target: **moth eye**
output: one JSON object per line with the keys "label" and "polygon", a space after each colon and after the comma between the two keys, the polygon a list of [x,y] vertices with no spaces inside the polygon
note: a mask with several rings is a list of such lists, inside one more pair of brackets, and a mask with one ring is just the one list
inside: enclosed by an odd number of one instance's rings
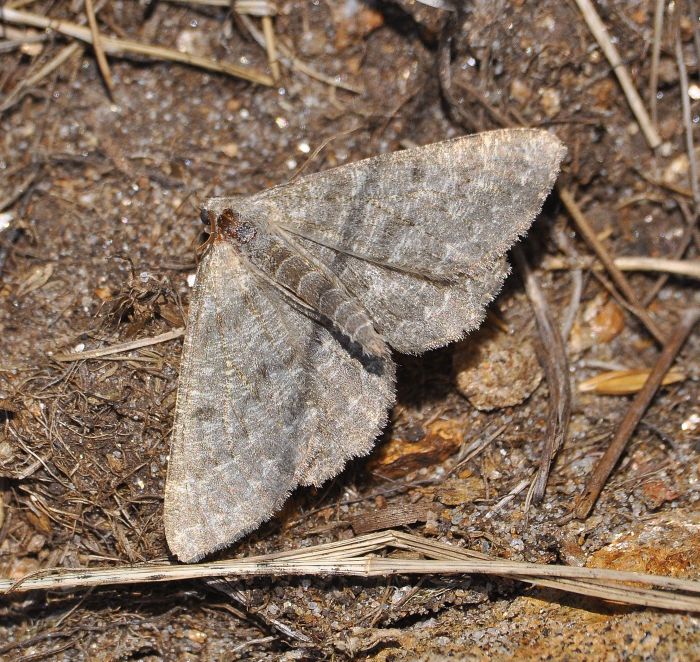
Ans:
{"label": "moth eye", "polygon": [[203,224],[208,226],[212,224],[211,223],[210,216],[212,212],[206,209],[201,209],[200,212],[200,219],[202,223]]}

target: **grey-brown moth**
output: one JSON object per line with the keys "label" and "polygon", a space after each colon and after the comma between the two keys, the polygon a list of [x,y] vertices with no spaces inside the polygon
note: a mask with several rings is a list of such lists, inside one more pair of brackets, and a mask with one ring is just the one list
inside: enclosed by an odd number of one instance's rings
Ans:
{"label": "grey-brown moth", "polygon": [[209,199],[203,211],[213,222],[209,245],[198,269],[184,345],[165,496],[164,522],[168,546],[181,561],[195,561],[239,538],[273,515],[297,485],[318,485],[339,473],[349,458],[367,453],[387,420],[387,412],[393,402],[395,369],[389,349],[415,354],[447,344],[478,326],[509,271],[504,253],[529,227],[554,183],[565,150],[557,138],[543,130],[514,129],[489,132],[375,157],[329,170],[249,196]]}

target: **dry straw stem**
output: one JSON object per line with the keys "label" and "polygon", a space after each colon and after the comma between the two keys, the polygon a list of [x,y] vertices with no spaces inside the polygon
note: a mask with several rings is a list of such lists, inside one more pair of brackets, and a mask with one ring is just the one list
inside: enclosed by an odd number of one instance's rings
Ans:
{"label": "dry straw stem", "polygon": [[687,10],[690,20],[693,26],[693,38],[696,54],[697,61],[700,61],[700,28],[698,25],[698,14],[695,0],[686,0]]}
{"label": "dry straw stem", "polygon": [[[613,259],[614,264],[620,271],[634,271],[668,273],[695,279],[700,279],[700,260],[689,260],[647,257],[641,256],[628,256],[626,257],[618,257]],[[545,269],[552,270],[587,269],[602,269],[601,265],[596,264],[593,258],[568,259],[562,258],[550,258],[545,261]]]}
{"label": "dry straw stem", "polygon": [[[275,39],[271,17],[277,12],[274,3],[267,0],[237,0],[233,5],[233,9],[256,42],[266,50],[269,64],[273,79],[277,81],[281,74],[279,65],[280,59],[290,68],[295,69],[310,77],[332,86],[356,93],[362,93],[362,88],[338,81],[319,72],[309,65],[296,58],[289,49]],[[231,0],[166,0],[178,4],[194,4],[224,7],[231,7]],[[247,16],[256,16],[262,18],[263,33],[259,32],[253,23]],[[278,57],[278,53],[283,54],[282,58]]]}
{"label": "dry straw stem", "polygon": [[594,37],[600,46],[617,76],[624,93],[633,112],[649,145],[653,150],[661,144],[661,139],[649,117],[627,69],[622,61],[616,48],[609,37],[607,30],[590,0],[576,0],[577,5]]}
{"label": "dry straw stem", "polygon": [[[176,50],[107,36],[102,36],[102,45],[105,52],[114,55],[133,54],[177,62],[237,77],[252,82],[267,86],[273,86],[274,82],[270,76],[252,69],[225,62],[219,62],[214,60],[180,52]],[[68,21],[56,20],[32,13],[0,6],[0,20],[15,24],[25,25],[52,30],[64,35],[78,39],[87,43],[92,43],[92,34],[89,28]]]}
{"label": "dry straw stem", "polygon": [[10,52],[32,44],[37,44],[47,41],[48,36],[44,33],[33,31],[18,30],[5,25],[0,32],[0,53]]}
{"label": "dry straw stem", "polygon": [[[247,558],[188,565],[164,564],[109,568],[53,570],[33,574],[16,581],[8,579],[0,580],[0,594],[15,594],[36,590],[69,590],[111,585],[164,582],[211,578],[241,579],[248,577],[296,576],[340,576],[381,577],[410,574],[435,575],[481,574],[513,578],[535,585],[628,604],[675,610],[700,611],[700,582],[640,573],[603,569],[522,563],[491,558],[479,553],[398,531],[388,531],[291,551]],[[388,558],[375,555],[388,547],[419,554],[427,558],[420,559]]]}
{"label": "dry straw stem", "polygon": [[[560,325],[562,339],[566,345],[570,334],[575,322],[576,316],[580,307],[584,286],[583,271],[579,268],[574,268],[571,270],[572,284],[571,293],[569,303]],[[557,244],[564,253],[574,260],[578,259],[579,255],[572,240],[563,229],[555,232],[554,238]]]}
{"label": "dry straw stem", "polygon": [[57,361],[64,362],[79,361],[89,359],[98,359],[107,356],[130,351],[165,342],[184,336],[185,328],[177,328],[154,337],[141,339],[117,344],[102,348],[80,352],[72,352],[56,354],[50,357]]}
{"label": "dry straw stem", "polygon": [[574,509],[575,516],[580,519],[586,518],[595,504],[608,478],[625,449],[626,445],[656,393],[677,354],[700,317],[700,308],[693,308],[684,313],[672,336],[660,354],[656,364],[641,390],[634,399],[604,455],[598,462]]}
{"label": "dry straw stem", "polygon": [[567,188],[560,186],[558,189],[560,198],[575,223],[577,229],[596,254],[629,304],[631,312],[640,320],[655,339],[663,345],[666,339],[665,335],[659,328],[645,309],[640,304],[635,293],[622,272],[615,264],[613,259],[598,238],[571,193]]}

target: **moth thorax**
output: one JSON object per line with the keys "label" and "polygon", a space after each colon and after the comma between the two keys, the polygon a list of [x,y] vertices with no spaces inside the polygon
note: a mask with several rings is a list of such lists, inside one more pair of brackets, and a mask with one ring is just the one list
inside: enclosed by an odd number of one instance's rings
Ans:
{"label": "moth thorax", "polygon": [[237,244],[245,244],[252,240],[256,235],[257,231],[254,225],[242,219],[241,215],[233,209],[227,208],[216,218],[217,237],[223,239],[231,241]]}

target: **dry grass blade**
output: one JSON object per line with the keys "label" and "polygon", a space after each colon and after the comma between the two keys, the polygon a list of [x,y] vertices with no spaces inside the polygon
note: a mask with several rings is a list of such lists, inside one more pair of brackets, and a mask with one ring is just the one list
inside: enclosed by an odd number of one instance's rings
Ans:
{"label": "dry grass blade", "polygon": [[[574,268],[571,270],[572,280],[572,288],[569,304],[564,315],[560,326],[562,339],[566,345],[574,325],[577,313],[580,308],[584,285],[583,272],[582,268]],[[563,231],[559,231],[555,233],[554,237],[559,249],[567,255],[574,261],[578,260],[579,255],[570,237]]]}
{"label": "dry grass blade", "polygon": [[588,26],[616,74],[629,104],[651,149],[657,148],[661,143],[661,139],[646,111],[629,73],[610,37],[605,26],[599,16],[590,0],[575,0]]}
{"label": "dry grass blade", "polygon": [[274,15],[275,11],[274,1],[270,0],[236,0],[232,3],[231,0],[165,0],[168,2],[175,4],[196,5],[231,8],[232,7],[235,12],[262,17]]}
{"label": "dry grass blade", "polygon": [[[602,569],[533,564],[500,560],[446,544],[397,531],[389,531],[298,550],[250,558],[189,565],[164,564],[119,568],[106,568],[50,571],[31,575],[17,581],[0,580],[0,593],[15,594],[32,590],[64,590],[112,585],[177,581],[192,579],[259,577],[282,575],[381,577],[404,574],[432,575],[481,574],[514,578],[531,584],[629,604],[700,612],[700,582],[646,574]],[[423,555],[425,559],[383,558],[371,554],[388,548],[400,549]]]}
{"label": "dry grass blade", "polygon": [[693,39],[695,50],[696,61],[700,61],[700,29],[698,25],[698,13],[695,0],[687,0],[686,3],[690,21],[693,26]]}
{"label": "dry grass blade", "polygon": [[[578,390],[583,393],[587,392],[602,395],[627,395],[639,392],[650,375],[651,370],[636,369],[638,370],[618,370],[606,371],[579,383]],[[683,372],[673,369],[665,373],[660,385],[668,385],[685,380],[686,376]]]}
{"label": "dry grass blade", "polygon": [[[233,76],[252,82],[271,87],[274,83],[271,77],[252,69],[225,62],[220,62],[210,59],[180,52],[176,50],[107,36],[102,36],[102,44],[105,52],[113,55],[134,54],[165,60],[177,62]],[[0,20],[12,23],[54,30],[58,33],[78,39],[87,43],[92,43],[92,35],[90,29],[71,22],[51,19],[37,14],[17,10],[5,7],[0,7]]]}
{"label": "dry grass blade", "polygon": [[106,356],[126,352],[169,341],[184,336],[185,328],[178,328],[151,338],[146,338],[128,342],[116,344],[111,346],[82,352],[70,352],[57,354],[51,357],[55,360],[62,362],[79,361],[89,359],[97,359]]}
{"label": "dry grass blade", "polygon": [[657,362],[642,389],[634,399],[607,450],[596,466],[574,509],[575,516],[581,519],[586,518],[592,509],[614,467],[624,451],[627,443],[652,400],[662,381],[688,336],[700,317],[700,307],[685,312],[679,324],[658,358]]}
{"label": "dry grass blade", "polygon": [[32,30],[18,30],[5,25],[0,33],[0,53],[5,53],[20,49],[25,50],[28,46],[40,44],[47,41],[49,35]]}

